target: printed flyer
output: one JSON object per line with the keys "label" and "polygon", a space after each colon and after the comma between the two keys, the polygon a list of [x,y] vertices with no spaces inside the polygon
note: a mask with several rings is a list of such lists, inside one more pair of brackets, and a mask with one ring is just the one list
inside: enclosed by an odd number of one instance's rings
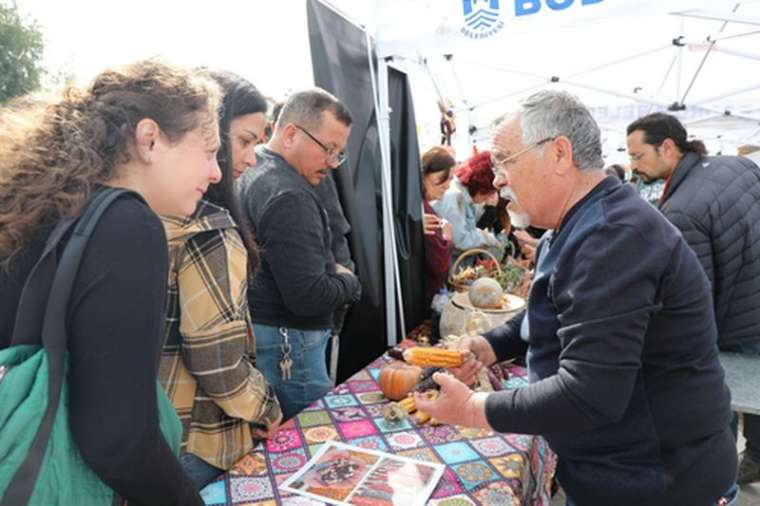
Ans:
{"label": "printed flyer", "polygon": [[280,489],[331,504],[363,506],[423,506],[431,494],[443,473],[445,467],[441,464],[425,462],[377,451],[360,448],[333,441],[327,441],[301,470],[280,485]]}

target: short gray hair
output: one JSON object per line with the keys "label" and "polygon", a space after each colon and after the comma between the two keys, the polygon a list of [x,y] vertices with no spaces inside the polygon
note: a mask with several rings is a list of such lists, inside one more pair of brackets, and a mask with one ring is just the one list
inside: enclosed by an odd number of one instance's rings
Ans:
{"label": "short gray hair", "polygon": [[313,88],[294,93],[286,101],[277,120],[277,126],[293,123],[309,129],[318,129],[322,123],[322,112],[329,111],[335,115],[336,119],[347,127],[351,126],[352,120],[349,110],[343,103],[330,93],[320,88]]}
{"label": "short gray hair", "polygon": [[601,169],[605,166],[602,157],[600,128],[585,105],[576,96],[564,91],[540,91],[527,98],[522,104],[519,114],[522,130],[522,138],[524,146],[539,142],[547,138],[553,138],[561,135],[569,138],[573,147],[573,161],[579,170],[590,170]]}

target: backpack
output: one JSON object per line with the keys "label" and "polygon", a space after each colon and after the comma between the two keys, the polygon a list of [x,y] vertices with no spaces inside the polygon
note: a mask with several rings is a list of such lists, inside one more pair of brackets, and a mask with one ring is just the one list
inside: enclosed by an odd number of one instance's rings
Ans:
{"label": "backpack", "polygon": [[[38,261],[28,276],[22,292],[16,316],[11,346],[0,351],[0,506],[109,506],[124,503],[122,499],[102,481],[83,460],[73,440],[69,426],[67,370],[68,361],[66,316],[69,298],[88,239],[103,213],[120,196],[131,193],[127,190],[110,188],[98,192],[92,197],[78,218],[59,222],[53,230]],[[156,383],[161,431],[175,454],[179,454],[182,426],[171,403],[161,387]],[[61,241],[73,227],[72,233],[58,260],[57,250]]]}

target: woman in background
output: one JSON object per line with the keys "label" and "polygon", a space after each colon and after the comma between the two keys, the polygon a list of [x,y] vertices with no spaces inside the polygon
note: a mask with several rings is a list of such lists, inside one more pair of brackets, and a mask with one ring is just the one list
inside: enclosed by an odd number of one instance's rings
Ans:
{"label": "woman in background", "polygon": [[455,176],[441,199],[432,206],[439,216],[451,223],[454,248],[454,256],[459,256],[463,251],[473,248],[482,248],[490,250],[496,258],[500,259],[505,239],[496,235],[491,231],[478,228],[477,223],[484,210],[484,206],[497,206],[499,199],[499,194],[493,185],[494,175],[492,171],[490,152],[484,151],[472,157],[462,165],[455,169]]}
{"label": "woman in background", "polygon": [[426,307],[430,306],[433,296],[444,286],[448,273],[453,245],[452,240],[452,228],[451,223],[439,217],[433,208],[430,202],[439,201],[448,188],[453,176],[451,169],[455,166],[456,162],[445,148],[437,146],[427,151],[422,158],[423,214],[423,226],[425,237],[427,277]]}
{"label": "woman in background", "polygon": [[255,341],[247,300],[248,279],[258,265],[258,251],[250,229],[245,223],[233,187],[234,180],[257,161],[254,150],[264,134],[267,105],[263,96],[253,84],[232,73],[206,70],[200,72],[221,85],[223,95],[219,119],[221,145],[217,157],[223,179],[210,187],[191,217],[164,216],[163,220],[169,242],[171,265],[167,312],[166,342],[160,364],[160,379],[184,424],[181,464],[197,487],[202,488],[232,466],[253,448],[255,438],[269,438],[276,432],[282,415],[273,390],[255,364]]}

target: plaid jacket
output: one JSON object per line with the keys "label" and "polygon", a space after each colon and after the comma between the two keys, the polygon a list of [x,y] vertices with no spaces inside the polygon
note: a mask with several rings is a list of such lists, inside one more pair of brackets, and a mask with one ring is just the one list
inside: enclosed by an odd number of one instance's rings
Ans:
{"label": "plaid jacket", "polygon": [[206,201],[202,201],[191,218],[162,217],[169,243],[170,267],[165,343],[160,361],[159,378],[183,423],[182,451],[194,454],[218,468],[227,470],[253,447],[249,421],[269,425],[280,415],[280,407],[273,390],[255,366],[255,343],[247,301],[247,253],[235,224],[227,211]]}

